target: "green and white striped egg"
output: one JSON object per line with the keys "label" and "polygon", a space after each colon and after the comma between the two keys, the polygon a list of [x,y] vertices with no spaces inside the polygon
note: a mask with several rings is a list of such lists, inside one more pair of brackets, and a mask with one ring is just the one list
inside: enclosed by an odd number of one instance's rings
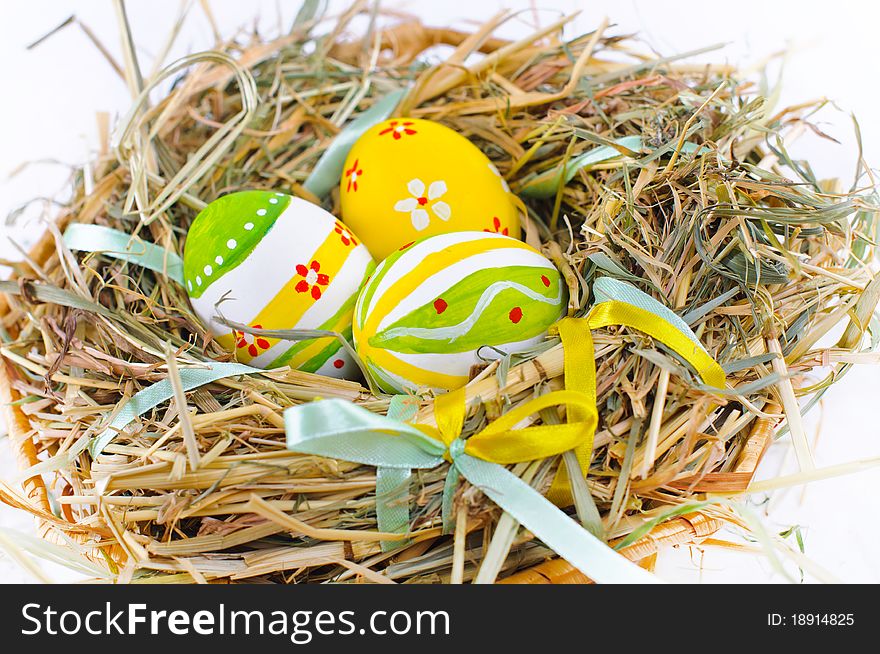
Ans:
{"label": "green and white striped egg", "polygon": [[541,342],[550,326],[565,314],[569,294],[560,273],[550,261],[525,243],[499,234],[479,232],[458,232],[432,236],[400,249],[381,262],[360,293],[355,310],[353,334],[357,352],[378,385],[388,393],[423,388],[450,391],[467,383],[471,366],[499,354],[520,351]]}
{"label": "green and white striped egg", "polygon": [[350,339],[353,310],[359,288],[375,267],[370,254],[349,230],[321,207],[283,193],[257,190],[232,193],[210,203],[196,218],[189,229],[184,254],[184,280],[194,311],[221,345],[233,352],[237,360],[262,369],[288,365],[301,370],[338,377],[358,378],[359,369],[336,338],[313,339],[296,342],[258,336],[230,328],[217,320],[217,316],[255,328],[268,330],[321,329],[341,333]]}

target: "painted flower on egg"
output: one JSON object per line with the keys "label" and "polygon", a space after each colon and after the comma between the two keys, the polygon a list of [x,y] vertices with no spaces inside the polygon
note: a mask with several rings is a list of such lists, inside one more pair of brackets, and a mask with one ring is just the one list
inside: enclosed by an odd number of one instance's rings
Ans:
{"label": "painted flower on egg", "polygon": [[415,125],[414,121],[405,121],[391,120],[387,122],[387,127],[379,132],[379,136],[383,136],[389,133],[396,141],[407,135],[414,135],[418,132],[412,127]]}
{"label": "painted flower on egg", "polygon": [[359,163],[356,159],[349,169],[345,171],[345,177],[347,181],[347,185],[346,189],[348,192],[357,191],[358,187],[358,179],[363,173],[363,169],[359,167]]}
{"label": "painted flower on egg", "polygon": [[356,239],[344,226],[339,223],[337,223],[334,231],[338,234],[343,245],[348,246],[352,245],[357,246],[358,244]]}
{"label": "painted flower on egg", "polygon": [[329,275],[320,272],[320,263],[317,261],[312,261],[308,267],[302,264],[297,264],[296,269],[297,274],[303,278],[296,284],[295,289],[298,293],[302,293],[309,292],[314,300],[320,300],[322,292],[321,287],[329,285]]}
{"label": "painted flower on egg", "polygon": [[276,330],[315,329],[334,331],[350,338],[353,310],[359,288],[375,267],[370,255],[350,231],[325,210],[302,199],[270,191],[245,191],[226,195],[209,204],[195,219],[188,233],[184,255],[184,280],[194,311],[219,343],[234,353],[237,360],[256,367],[269,368],[284,366],[340,377],[358,377],[358,368],[334,337],[293,342],[230,328],[220,318],[256,329]]}
{"label": "painted flower on egg", "polygon": [[493,216],[492,223],[492,228],[484,228],[483,230],[484,232],[497,233],[507,236],[509,235],[509,231],[507,227],[502,227],[501,221],[497,216]]}
{"label": "painted flower on egg", "polygon": [[520,238],[519,218],[512,194],[498,170],[477,147],[460,134],[436,122],[411,118],[398,118],[384,121],[366,131],[354,144],[344,166],[340,189],[343,221],[354,230],[377,258],[385,258],[404,244],[430,235],[467,230],[483,230],[497,222],[496,232]]}
{"label": "painted flower on egg", "polygon": [[[233,330],[234,337],[236,341],[236,348],[239,350],[246,350],[249,355],[253,358],[257,357],[261,351],[267,350],[271,347],[271,343],[267,339],[245,332]],[[251,326],[254,329],[263,329],[263,325],[255,324]]]}
{"label": "painted flower on egg", "polygon": [[408,183],[407,188],[411,196],[398,201],[394,207],[395,211],[409,213],[413,228],[418,231],[423,231],[429,226],[432,215],[445,221],[449,220],[451,216],[451,210],[448,204],[440,199],[447,191],[446,183],[441,180],[432,182],[425,193],[425,184],[419,179],[413,179]]}

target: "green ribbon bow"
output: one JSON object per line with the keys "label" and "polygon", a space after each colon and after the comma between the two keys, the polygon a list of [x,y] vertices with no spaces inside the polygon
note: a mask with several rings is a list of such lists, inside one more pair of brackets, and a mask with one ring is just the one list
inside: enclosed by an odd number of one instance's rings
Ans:
{"label": "green ribbon bow", "polygon": [[[500,507],[557,553],[598,583],[657,583],[657,578],[615,552],[503,466],[468,453],[471,444],[459,437],[451,438],[448,445],[416,426],[377,414],[344,400],[329,399],[289,408],[284,413],[288,450],[369,465],[386,470],[399,471],[402,480],[414,469],[433,469],[447,461],[451,463],[447,491],[459,475],[481,490]],[[444,504],[448,501],[450,493],[445,491]],[[438,420],[442,429],[444,420]],[[383,504],[377,497],[377,506]]]}

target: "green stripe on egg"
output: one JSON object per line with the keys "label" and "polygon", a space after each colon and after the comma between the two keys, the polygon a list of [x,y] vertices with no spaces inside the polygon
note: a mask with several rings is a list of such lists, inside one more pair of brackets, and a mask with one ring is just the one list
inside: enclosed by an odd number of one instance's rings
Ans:
{"label": "green stripe on egg", "polygon": [[277,331],[322,330],[349,335],[358,291],[375,267],[370,254],[356,236],[324,209],[300,198],[267,191],[243,191],[217,199],[198,215],[188,235],[184,256],[184,268],[192,309],[220,345],[233,353],[237,361],[261,368],[285,366],[336,377],[357,378],[360,372],[348,352],[340,348],[339,341],[325,337],[297,342],[231,328],[226,321],[239,323],[255,330]]}
{"label": "green stripe on egg", "polygon": [[[564,289],[560,278],[551,279],[546,270],[525,266],[505,267],[502,279],[497,269],[488,269],[475,272],[369,339],[371,345],[399,352],[419,353],[434,352],[441,346],[451,352],[462,352],[478,348],[485,344],[487,333],[499,343],[519,341],[543,334],[549,324],[557,319]],[[522,307],[527,302],[529,311],[523,312]]]}
{"label": "green stripe on egg", "polygon": [[354,338],[357,350],[377,384],[389,393],[426,388],[448,390],[466,384],[471,367],[502,352],[510,353],[530,348],[546,337],[547,328],[565,314],[568,298],[567,289],[561,274],[548,259],[524,243],[502,235],[476,232],[459,232],[430,237],[393,254],[379,265],[376,272],[361,291],[355,311]]}
{"label": "green stripe on egg", "polygon": [[[190,298],[197,299],[215,282],[246,259],[288,206],[291,198],[285,194],[260,190],[238,192],[224,196],[210,203],[196,218],[188,231],[184,265],[184,279]],[[217,229],[218,219],[223,221],[225,229]]]}

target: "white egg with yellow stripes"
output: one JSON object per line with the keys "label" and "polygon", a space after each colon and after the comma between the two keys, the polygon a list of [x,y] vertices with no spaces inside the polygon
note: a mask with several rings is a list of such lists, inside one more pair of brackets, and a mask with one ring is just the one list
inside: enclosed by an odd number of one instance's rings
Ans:
{"label": "white egg with yellow stripes", "polygon": [[285,366],[337,377],[356,377],[360,370],[335,338],[320,338],[295,342],[260,336],[233,329],[219,321],[218,317],[261,330],[319,329],[338,332],[350,339],[353,311],[359,289],[375,266],[369,253],[356,237],[329,213],[312,203],[278,192],[252,190],[233,193],[213,201],[196,217],[188,232],[184,255],[184,280],[194,311],[219,343],[234,353],[237,360],[262,369]]}
{"label": "white egg with yellow stripes", "polygon": [[421,389],[450,390],[466,385],[471,366],[506,353],[521,351],[543,340],[549,327],[566,313],[568,291],[560,273],[548,259],[521,241],[498,234],[478,232],[458,232],[433,236],[401,248],[380,263],[359,295],[355,311],[353,334],[357,352],[375,382],[387,393]]}

